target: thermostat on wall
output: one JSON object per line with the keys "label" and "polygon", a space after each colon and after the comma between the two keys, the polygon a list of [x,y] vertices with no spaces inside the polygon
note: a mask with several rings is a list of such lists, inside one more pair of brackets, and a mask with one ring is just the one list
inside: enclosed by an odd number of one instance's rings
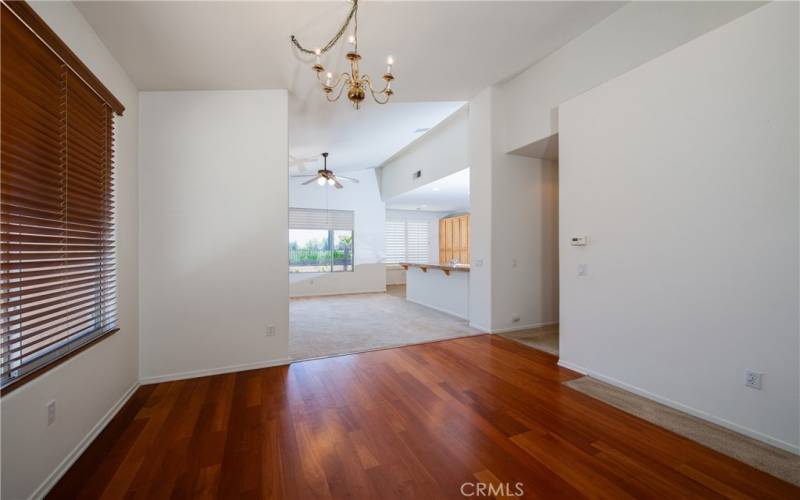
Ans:
{"label": "thermostat on wall", "polygon": [[587,237],[585,236],[575,236],[571,238],[570,242],[572,246],[585,246],[587,243]]}

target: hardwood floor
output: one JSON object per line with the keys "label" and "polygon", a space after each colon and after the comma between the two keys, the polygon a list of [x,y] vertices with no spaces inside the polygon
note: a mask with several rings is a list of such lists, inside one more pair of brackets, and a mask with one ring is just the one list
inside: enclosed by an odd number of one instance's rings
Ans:
{"label": "hardwood floor", "polygon": [[584,395],[560,384],[579,375],[556,365],[556,358],[500,337],[486,335],[298,363],[292,365],[141,387],[51,492],[49,498],[359,498],[463,498],[461,491],[474,494],[478,481],[513,495],[519,482],[526,498],[573,498],[577,497],[638,498],[715,497],[800,498],[800,489]]}

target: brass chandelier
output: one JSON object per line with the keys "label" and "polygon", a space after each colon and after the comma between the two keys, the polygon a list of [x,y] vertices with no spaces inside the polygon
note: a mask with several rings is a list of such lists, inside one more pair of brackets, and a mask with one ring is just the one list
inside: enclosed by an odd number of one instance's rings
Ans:
{"label": "brass chandelier", "polygon": [[[382,76],[386,86],[381,90],[376,90],[369,75],[359,73],[359,63],[361,56],[358,52],[358,0],[352,0],[352,8],[343,25],[333,38],[323,47],[311,50],[302,46],[293,34],[290,40],[300,52],[315,56],[315,62],[312,67],[318,81],[329,102],[336,102],[342,95],[347,87],[347,96],[355,108],[359,109],[366,96],[367,90],[378,104],[386,104],[394,93],[391,87],[394,77],[392,72],[393,59],[390,55],[387,59],[387,70]],[[332,72],[326,72],[321,62],[321,56],[333,48],[346,32],[351,22],[353,23],[353,32],[349,35],[346,57],[350,64],[350,71],[342,73],[335,78]],[[325,77],[321,76],[324,71],[326,73]]]}

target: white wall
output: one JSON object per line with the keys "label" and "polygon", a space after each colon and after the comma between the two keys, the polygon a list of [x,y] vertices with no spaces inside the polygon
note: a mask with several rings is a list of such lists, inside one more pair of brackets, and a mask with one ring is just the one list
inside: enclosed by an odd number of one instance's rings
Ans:
{"label": "white wall", "polygon": [[493,170],[492,192],[492,316],[491,327],[494,332],[529,328],[558,323],[558,166],[555,162],[500,153],[497,149]]}
{"label": "white wall", "polygon": [[662,54],[763,4],[759,2],[631,2],[618,10],[583,34],[549,56],[507,82],[498,86],[499,105],[504,118],[499,125],[502,152],[509,152],[558,132],[558,105],[566,100],[636,67]]}
{"label": "white wall", "polygon": [[470,323],[473,327],[486,331],[491,331],[492,317],[492,238],[493,234],[492,219],[492,157],[493,145],[492,114],[492,103],[496,90],[490,86],[470,101],[468,111],[468,145],[470,172],[470,246],[471,268],[469,276],[469,307]]}
{"label": "white wall", "polygon": [[470,320],[474,327],[493,332],[529,328],[558,322],[558,273],[557,164],[548,161],[506,154],[502,150],[502,126],[504,115],[498,105],[499,94],[496,88],[489,88],[470,102],[471,226]]}
{"label": "white wall", "polygon": [[[381,167],[381,196],[386,200],[469,167],[468,142],[468,108],[464,106],[403,150],[385,162]],[[418,170],[422,170],[422,178],[414,179],[412,174]]]}
{"label": "white wall", "polygon": [[[386,281],[384,261],[384,241],[385,205],[381,199],[374,168],[360,171],[348,171],[340,174],[358,179],[359,183],[346,182],[343,190],[327,186],[322,187],[314,183],[303,187],[302,183],[307,179],[290,179],[289,206],[299,208],[306,208],[348,210],[354,211],[354,272],[318,273],[289,273],[291,297],[385,291]],[[283,272],[288,272],[288,262]]]}
{"label": "white wall", "polygon": [[446,276],[441,270],[431,269],[425,271],[415,267],[410,267],[407,273],[406,300],[464,319],[469,319],[469,272],[454,271]]}
{"label": "white wall", "polygon": [[[561,291],[561,360],[567,364],[789,449],[800,451],[798,311],[799,197],[798,43],[798,3],[774,3],[759,9],[560,106]],[[744,387],[745,368],[765,373],[762,391]],[[568,246],[569,236],[588,235],[589,245],[582,248]],[[587,264],[587,276],[577,277],[577,265]]]}
{"label": "white wall", "polygon": [[[141,256],[141,376],[144,382],[286,361],[288,346],[288,141],[287,92],[283,90],[232,91],[144,92],[140,94]],[[275,325],[276,336],[266,337],[267,325]]]}
{"label": "white wall", "polygon": [[[118,281],[120,312],[120,331],[9,394],[4,394],[0,403],[2,425],[2,498],[11,500],[43,495],[57,480],[106,422],[104,418],[135,388],[138,376],[138,190],[137,175],[138,92],[126,73],[117,63],[73,4],[66,2],[32,2],[34,9],[126,107],[124,116],[115,118],[116,136],[116,205]],[[47,427],[46,403],[56,400],[56,422]]]}

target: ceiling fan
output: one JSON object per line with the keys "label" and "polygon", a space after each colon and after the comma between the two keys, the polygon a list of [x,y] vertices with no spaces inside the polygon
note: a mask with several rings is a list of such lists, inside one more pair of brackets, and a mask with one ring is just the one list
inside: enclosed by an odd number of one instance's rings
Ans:
{"label": "ceiling fan", "polygon": [[294,178],[310,178],[301,185],[308,185],[315,181],[321,186],[328,185],[334,186],[338,189],[342,189],[344,187],[339,180],[344,180],[359,184],[359,180],[354,178],[342,176],[336,176],[333,171],[327,169],[327,161],[328,153],[323,151],[322,155],[324,160],[324,168],[318,171],[316,175],[306,175],[290,176]]}

